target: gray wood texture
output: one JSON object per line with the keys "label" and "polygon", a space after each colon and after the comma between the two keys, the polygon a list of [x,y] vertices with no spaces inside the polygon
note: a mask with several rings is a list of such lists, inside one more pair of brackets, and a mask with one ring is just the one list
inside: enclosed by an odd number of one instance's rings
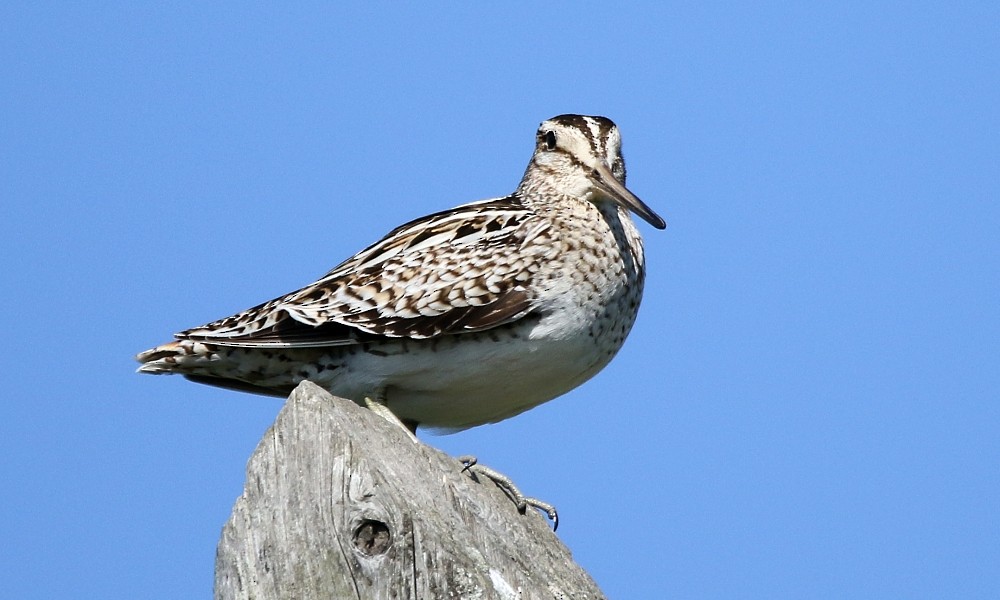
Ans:
{"label": "gray wood texture", "polygon": [[218,544],[215,579],[215,599],[426,599],[449,598],[490,599],[594,599],[605,598],[590,577],[575,562],[542,515],[531,509],[523,515],[493,482],[473,480],[458,461],[426,445],[413,442],[400,428],[350,401],[334,397],[308,381],[295,390],[249,460],[245,490],[236,503]]}

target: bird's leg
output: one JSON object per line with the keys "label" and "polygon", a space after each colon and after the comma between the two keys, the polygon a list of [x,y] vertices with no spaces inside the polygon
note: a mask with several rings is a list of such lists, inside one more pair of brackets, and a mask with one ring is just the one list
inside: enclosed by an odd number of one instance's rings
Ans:
{"label": "bird's leg", "polygon": [[374,398],[366,396],[364,400],[367,408],[403,430],[416,443],[420,443],[415,434],[415,428],[412,428],[403,423],[388,407],[386,403],[386,392],[384,388],[380,388],[373,394]]}
{"label": "bird's leg", "polygon": [[494,482],[500,489],[504,491],[515,504],[523,515],[528,505],[545,513],[553,523],[553,532],[558,528],[558,515],[554,506],[541,500],[524,495],[509,477],[491,468],[479,464],[475,456],[466,455],[457,458],[464,466],[463,471],[467,471],[476,476],[482,476]]}
{"label": "bird's leg", "polygon": [[[509,477],[491,468],[479,464],[475,456],[461,456],[458,460],[464,465],[463,470],[471,473],[477,478],[481,476],[494,482],[515,504],[518,510],[524,514],[528,505],[544,512],[553,523],[553,532],[558,526],[558,515],[554,506],[541,500],[524,495]],[[415,427],[410,427],[389,409],[386,403],[386,393],[384,388],[379,388],[371,397],[365,396],[365,406],[373,412],[402,429],[416,443],[420,443],[415,434]]]}

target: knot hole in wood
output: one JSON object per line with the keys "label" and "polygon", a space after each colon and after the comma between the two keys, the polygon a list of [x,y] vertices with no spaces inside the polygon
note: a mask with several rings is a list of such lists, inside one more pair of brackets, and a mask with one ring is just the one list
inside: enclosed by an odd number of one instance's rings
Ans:
{"label": "knot hole in wood", "polygon": [[387,525],[381,521],[366,519],[358,525],[355,530],[353,536],[354,543],[359,552],[367,556],[374,556],[385,553],[391,544],[391,534]]}

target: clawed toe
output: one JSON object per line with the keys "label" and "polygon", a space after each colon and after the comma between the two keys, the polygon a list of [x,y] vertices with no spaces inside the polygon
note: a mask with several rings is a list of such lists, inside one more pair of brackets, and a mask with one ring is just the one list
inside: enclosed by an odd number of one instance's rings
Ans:
{"label": "clawed toe", "polygon": [[553,505],[535,498],[524,495],[509,477],[491,468],[479,464],[475,456],[466,455],[457,458],[463,465],[462,471],[471,473],[474,477],[481,476],[491,480],[514,502],[519,512],[524,514],[528,505],[543,512],[553,523],[553,532],[558,528],[558,513]]}

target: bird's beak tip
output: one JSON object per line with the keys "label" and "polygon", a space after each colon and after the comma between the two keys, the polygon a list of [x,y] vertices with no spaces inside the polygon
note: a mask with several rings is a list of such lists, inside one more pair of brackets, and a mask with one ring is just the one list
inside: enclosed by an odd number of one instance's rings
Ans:
{"label": "bird's beak tip", "polygon": [[615,178],[609,168],[605,167],[597,169],[598,178],[594,180],[598,188],[615,200],[619,204],[637,215],[655,228],[661,230],[665,229],[667,225],[665,221],[640,199]]}

